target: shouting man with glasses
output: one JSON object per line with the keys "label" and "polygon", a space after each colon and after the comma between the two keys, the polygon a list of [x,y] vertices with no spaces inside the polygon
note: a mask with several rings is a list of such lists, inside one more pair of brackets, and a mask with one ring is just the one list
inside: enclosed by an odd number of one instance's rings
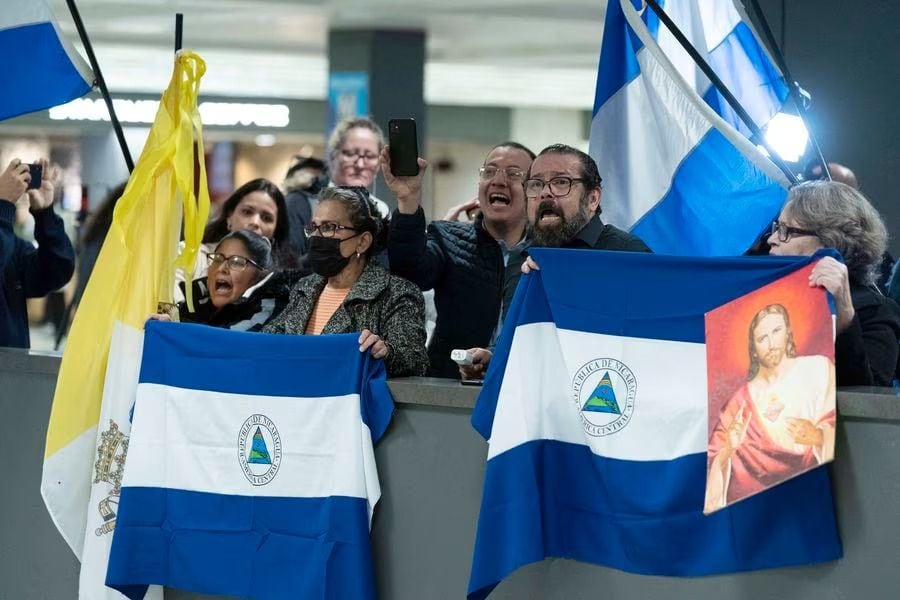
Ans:
{"label": "shouting man with glasses", "polygon": [[430,376],[459,378],[459,369],[449,356],[453,349],[471,349],[477,362],[484,349],[493,343],[516,286],[527,243],[523,183],[534,156],[529,149],[515,142],[505,142],[492,149],[479,170],[478,199],[481,213],[473,223],[436,221],[427,226],[421,204],[421,185],[426,163],[420,159],[420,174],[410,177],[395,177],[390,171],[390,159],[386,148],[381,155],[385,180],[399,202],[390,223],[388,245],[391,272],[415,282],[423,291],[434,288],[437,317],[434,333],[429,346]]}
{"label": "shouting man with glasses", "polygon": [[528,179],[524,183],[532,241],[535,246],[577,248],[646,252],[651,252],[648,246],[639,238],[608,224],[604,224],[599,217],[602,192],[601,179],[595,162],[589,155],[575,148],[562,144],[554,144],[542,150],[532,165]]}

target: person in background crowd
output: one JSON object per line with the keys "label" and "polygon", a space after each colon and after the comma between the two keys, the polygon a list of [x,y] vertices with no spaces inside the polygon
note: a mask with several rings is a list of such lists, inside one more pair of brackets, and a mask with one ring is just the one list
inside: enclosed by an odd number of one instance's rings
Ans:
{"label": "person in background crowd", "polygon": [[[252,231],[244,229],[229,232],[207,256],[209,267],[204,286],[198,286],[201,292],[194,299],[196,311],[191,314],[185,302],[178,303],[179,320],[242,331],[258,331],[287,305],[291,286],[299,278],[295,273],[273,272],[272,246],[268,239]],[[167,314],[157,314],[149,318],[166,321],[172,320]]]}
{"label": "person in background crowd", "polygon": [[[287,211],[283,194],[275,184],[266,179],[259,178],[250,181],[242,185],[225,200],[218,215],[207,224],[197,256],[191,281],[206,278],[208,261],[206,257],[220,240],[230,231],[247,229],[271,240],[274,266],[279,269],[293,269],[299,266],[296,257],[292,254],[289,241],[290,231]],[[184,299],[181,285],[185,280],[184,273],[180,269],[176,273],[176,285],[175,300],[179,301]]]}
{"label": "person in background crowd", "polygon": [[[450,208],[442,220],[449,221],[464,221],[473,222],[480,213],[480,206],[478,198],[476,197],[473,199]],[[463,219],[463,215],[465,215],[465,219]]]}
{"label": "person in background crowd", "polygon": [[527,246],[524,192],[522,186],[534,155],[529,149],[515,142],[505,142],[490,150],[479,172],[478,198],[481,214],[473,223],[436,221],[427,226],[421,204],[422,182],[427,163],[420,158],[420,174],[409,177],[395,177],[390,170],[390,158],[387,149],[382,151],[384,178],[397,198],[398,206],[391,219],[388,246],[389,261],[392,272],[415,283],[423,290],[434,288],[437,317],[428,352],[430,362],[429,375],[446,378],[459,378],[459,368],[450,358],[451,350],[490,346],[494,341],[517,284],[524,251]]}
{"label": "person in background crowd", "polygon": [[864,385],[889,386],[897,368],[900,333],[900,309],[893,301],[881,294],[875,285],[879,265],[887,244],[887,232],[880,216],[863,195],[846,184],[824,181],[802,183],[792,189],[768,239],[771,254],[784,256],[811,255],[820,248],[835,248],[842,254],[845,264],[826,256],[816,264],[810,277],[810,285],[824,287],[833,295],[836,307],[836,326],[835,359],[838,386]]}
{"label": "person in background crowd", "polygon": [[[54,211],[52,207],[59,178],[59,168],[50,169],[47,159],[39,160],[43,175],[40,188],[28,189],[31,179],[29,166],[14,158],[0,175],[0,294],[0,346],[24,348],[30,347],[26,298],[42,297],[66,284],[75,270],[74,249],[65,232],[63,221]],[[26,191],[30,210],[35,222],[34,234],[38,247],[16,236],[14,232],[14,223],[17,201]]]}
{"label": "person in background crowd", "polygon": [[77,276],[77,284],[73,300],[76,306],[80,301],[107,234],[112,224],[113,215],[116,204],[123,194],[128,181],[118,185],[109,191],[97,209],[85,223],[83,232],[80,237],[78,257]]}
{"label": "person in background crowd", "polygon": [[421,292],[410,282],[394,276],[372,259],[384,244],[387,225],[363,187],[331,187],[324,190],[306,231],[310,237],[308,260],[313,274],[302,279],[291,289],[289,305],[262,330],[269,333],[316,335],[320,334],[360,332],[360,351],[369,351],[374,358],[384,358],[388,376],[423,375],[427,367],[425,348],[424,306]]}
{"label": "person in background crowd", "polygon": [[328,181],[328,172],[326,164],[319,159],[308,157],[299,160],[288,169],[284,183],[285,199],[290,226],[290,243],[293,255],[299,258],[305,255],[308,248],[308,244],[304,229],[311,219],[314,206],[318,201],[317,197]]}
{"label": "person in background crowd", "polygon": [[[859,183],[855,174],[850,168],[838,163],[828,162],[828,170],[832,181],[843,183],[856,190],[860,189]],[[820,180],[828,180],[824,170],[820,161],[817,159],[809,162],[804,170],[803,178],[807,181]]]}
{"label": "person in background crowd", "polygon": [[390,218],[390,210],[386,204],[371,194],[372,187],[379,168],[379,157],[385,144],[382,129],[369,117],[351,117],[343,120],[338,123],[329,138],[327,146],[328,158],[331,169],[331,186],[363,187],[370,191],[370,199],[376,206],[381,217]]}

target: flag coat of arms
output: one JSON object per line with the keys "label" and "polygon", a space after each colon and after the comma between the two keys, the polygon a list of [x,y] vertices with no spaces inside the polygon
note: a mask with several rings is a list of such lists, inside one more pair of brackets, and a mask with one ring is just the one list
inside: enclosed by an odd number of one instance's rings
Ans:
{"label": "flag coat of arms", "polygon": [[810,264],[810,258],[692,258],[587,250],[532,249],[532,255],[542,269],[521,279],[471,420],[473,425],[490,443],[468,597],[480,600],[516,568],[550,557],[572,558],[640,574],[690,576],[743,571],[832,560],[841,556],[827,471],[821,467],[709,516],[703,515],[707,467],[708,418],[704,313]]}
{"label": "flag coat of arms", "polygon": [[[605,181],[604,219],[641,237],[656,253],[703,256],[739,255],[748,249],[779,210],[786,197],[787,178],[747,137],[747,128],[648,6],[636,0],[610,0],[607,6],[590,138],[590,151]],[[780,109],[789,91],[737,6],[732,1],[668,0],[658,2],[762,129]]]}
{"label": "flag coat of arms", "polygon": [[49,8],[44,0],[29,0],[25,2],[5,3],[0,15],[0,56],[6,57],[4,72],[4,83],[0,93],[0,120],[56,106],[87,94],[92,88],[93,74],[83,59],[61,34]]}
{"label": "flag coat of arms", "polygon": [[259,598],[375,598],[375,588],[369,536],[370,518],[380,495],[373,448],[390,421],[394,405],[386,385],[384,364],[358,351],[358,335],[290,336],[238,332],[196,325],[151,323],[147,325],[128,453],[106,583],[133,598],[141,598],[147,584],[159,584],[197,592]]}

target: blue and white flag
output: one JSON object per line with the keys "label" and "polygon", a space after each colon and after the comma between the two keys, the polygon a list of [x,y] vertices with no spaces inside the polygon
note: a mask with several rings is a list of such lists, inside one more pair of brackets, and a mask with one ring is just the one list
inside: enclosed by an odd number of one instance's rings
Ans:
{"label": "blue and white flag", "polygon": [[[590,154],[597,162],[604,181],[604,219],[639,236],[657,253],[702,256],[740,255],[747,250],[779,210],[786,197],[787,178],[746,137],[748,130],[649,7],[636,9],[632,0],[610,0],[607,7],[590,139]],[[789,89],[733,1],[668,0],[660,3],[762,129],[782,106]]]}
{"label": "blue and white flag", "polygon": [[[709,516],[703,516],[707,466],[708,420],[704,313],[809,264],[811,258],[685,258],[647,254],[534,248],[531,253],[542,270],[523,277],[512,304],[472,418],[473,425],[490,443],[469,588],[469,599],[481,599],[516,568],[550,557],[570,558],[640,574],[671,576],[696,576],[813,563],[839,558],[841,553],[827,471],[821,467]],[[605,373],[618,398],[616,412],[590,405],[593,386],[602,387]]]}
{"label": "blue and white flag", "polygon": [[0,56],[4,57],[3,85],[0,89],[0,120],[56,106],[87,94],[92,88],[93,75],[89,67],[73,47],[63,37],[49,8],[44,0],[28,0],[23,2],[5,3],[0,13]]}
{"label": "blue and white flag", "polygon": [[383,363],[358,350],[358,335],[288,336],[237,332],[196,325],[150,323],[146,326],[144,349],[121,496],[106,582],[131,598],[140,598],[147,584],[159,584],[198,592],[258,598],[375,598],[375,587],[369,537],[371,515],[381,494],[372,449],[390,421],[394,405],[386,385]]}

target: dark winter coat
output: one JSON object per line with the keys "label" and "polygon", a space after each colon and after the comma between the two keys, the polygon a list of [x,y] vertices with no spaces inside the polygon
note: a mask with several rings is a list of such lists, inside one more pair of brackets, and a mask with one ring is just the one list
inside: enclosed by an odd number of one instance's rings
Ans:
{"label": "dark winter coat", "polygon": [[510,269],[504,268],[503,255],[498,242],[485,230],[481,218],[472,223],[436,221],[426,227],[424,213],[421,208],[411,216],[394,211],[389,227],[388,254],[392,273],[410,280],[423,290],[434,289],[437,314],[436,324],[428,350],[430,365],[428,375],[447,378],[459,378],[458,366],[449,358],[451,350],[488,346],[500,319],[501,305],[508,306],[516,286],[522,258],[518,253],[510,255]]}
{"label": "dark winter coat", "polygon": [[898,353],[900,347],[900,309],[894,301],[871,288],[859,285],[851,285],[851,294],[852,302],[856,315],[848,327],[836,337],[835,348],[836,382],[838,386],[890,386],[898,365]]}
{"label": "dark winter coat", "polygon": [[26,298],[42,297],[62,287],[70,280],[75,268],[74,249],[65,232],[63,221],[51,208],[32,212],[35,222],[34,234],[38,247],[16,236],[13,229],[16,205],[0,198],[0,291],[0,346],[24,348],[30,347],[26,302]]}

